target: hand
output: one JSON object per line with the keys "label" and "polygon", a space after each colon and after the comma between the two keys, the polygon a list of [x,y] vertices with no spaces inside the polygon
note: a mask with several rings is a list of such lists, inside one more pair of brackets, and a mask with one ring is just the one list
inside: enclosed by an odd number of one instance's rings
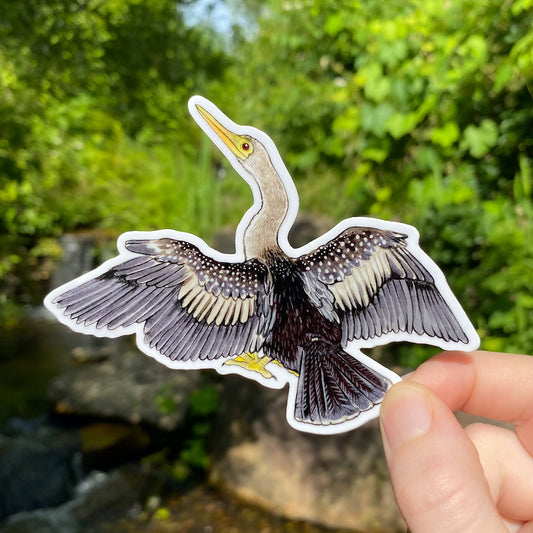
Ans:
{"label": "hand", "polygon": [[[533,357],[485,352],[449,352],[438,355],[422,365],[404,381],[393,386],[383,401],[380,418],[385,451],[396,499],[403,515],[412,533],[480,533],[507,532],[533,533]],[[453,414],[454,409],[511,423],[515,426],[515,431],[483,423],[473,424],[463,429]]]}

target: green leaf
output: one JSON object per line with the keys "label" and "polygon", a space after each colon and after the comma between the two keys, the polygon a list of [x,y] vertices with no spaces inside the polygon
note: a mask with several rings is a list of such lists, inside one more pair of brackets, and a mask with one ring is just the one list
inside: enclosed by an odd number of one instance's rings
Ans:
{"label": "green leaf", "polygon": [[219,395],[216,389],[211,386],[206,386],[192,392],[189,400],[192,413],[196,415],[205,416],[211,414],[218,409]]}
{"label": "green leaf", "polygon": [[394,113],[392,106],[386,102],[375,105],[365,102],[361,107],[361,126],[364,131],[367,131],[372,133],[378,137],[383,137],[387,130],[387,122]]}
{"label": "green leaf", "polygon": [[516,16],[519,15],[524,12],[527,11],[531,10],[533,7],[533,0],[515,0],[512,4],[511,9],[512,13]]}
{"label": "green leaf", "polygon": [[494,82],[494,90],[497,92],[501,91],[509,82],[512,78],[514,66],[512,62],[505,61],[497,70]]}
{"label": "green leaf", "polygon": [[360,125],[360,113],[357,107],[353,106],[349,106],[344,112],[339,114],[334,120],[333,125],[333,131],[338,134],[342,134],[347,132],[353,134],[359,129]]}
{"label": "green leaf", "polygon": [[386,158],[388,154],[387,150],[380,148],[369,147],[364,150],[361,154],[363,158],[368,159],[374,161],[378,163],[382,163]]}
{"label": "green leaf", "polygon": [[517,201],[528,201],[531,197],[533,186],[533,175],[532,166],[530,161],[525,154],[520,154],[519,159],[519,170],[516,174],[514,180],[514,194]]}
{"label": "green leaf", "polygon": [[416,125],[418,120],[417,113],[413,112],[408,114],[397,113],[393,114],[387,121],[386,126],[387,131],[396,139],[398,139],[410,132],[414,129]]}
{"label": "green leaf", "polygon": [[363,86],[366,97],[376,102],[382,102],[390,93],[390,79],[384,76],[381,64],[376,62],[370,62],[359,69],[354,79],[359,85]]}
{"label": "green leaf", "polygon": [[447,122],[443,127],[439,128],[434,128],[431,132],[431,139],[433,143],[438,145],[444,148],[447,148],[454,144],[460,137],[460,133],[459,128],[456,122]]}
{"label": "green leaf", "polygon": [[467,149],[472,157],[481,158],[486,155],[491,148],[496,145],[498,138],[498,127],[491,119],[484,119],[478,127],[471,124],[465,130],[460,145],[461,149]]}
{"label": "green leaf", "polygon": [[343,12],[340,10],[328,16],[326,20],[324,25],[324,29],[328,35],[337,35],[345,26],[345,18]]}

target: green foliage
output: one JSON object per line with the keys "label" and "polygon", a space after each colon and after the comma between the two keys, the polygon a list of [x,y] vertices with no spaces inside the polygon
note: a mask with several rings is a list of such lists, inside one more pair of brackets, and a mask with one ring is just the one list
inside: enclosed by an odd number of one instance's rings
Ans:
{"label": "green foliage", "polygon": [[158,410],[161,414],[166,415],[172,414],[175,410],[177,406],[174,398],[172,386],[170,385],[164,385],[158,392],[155,398],[156,405]]}
{"label": "green foliage", "polygon": [[211,428],[211,424],[208,422],[195,422],[192,427],[192,433],[191,437],[185,440],[181,449],[179,461],[184,465],[190,469],[194,469],[203,471],[207,471],[210,463],[209,453],[207,447],[207,438]]}
{"label": "green foliage", "polygon": [[[227,0],[255,30],[236,29],[232,46],[208,27],[188,28],[183,22],[179,2],[168,0],[6,0],[0,22],[0,266],[3,293],[0,304],[29,300],[25,293],[46,278],[50,258],[58,255],[53,239],[66,231],[98,227],[110,232],[168,227],[194,232],[209,240],[220,224],[235,224],[250,202],[250,193],[242,180],[213,178],[229,168],[189,118],[185,102],[194,91],[211,98],[238,122],[259,126],[274,138],[299,188],[303,209],[336,217],[367,215],[411,223],[420,229],[422,246],[438,262],[482,336],[484,348],[530,352],[533,338],[532,268],[533,64],[533,6],[531,0],[490,1],[434,0],[267,2]],[[401,348],[403,360],[415,363],[427,353],[420,347]]]}
{"label": "green foliage", "polygon": [[[194,472],[206,472],[210,464],[210,458],[208,448],[208,440],[212,430],[211,418],[213,414],[217,411],[219,403],[219,394],[215,386],[208,384],[193,391],[190,395],[187,416],[187,425],[177,458],[170,460],[165,456],[164,460],[168,463],[170,477],[178,481],[182,481],[188,478]],[[161,388],[155,399],[159,411],[163,414],[170,414],[177,408],[170,385]]]}
{"label": "green foliage", "polygon": [[190,394],[189,401],[189,432],[182,444],[178,459],[175,464],[174,476],[185,478],[193,471],[207,471],[210,464],[210,460],[208,448],[208,439],[212,432],[211,416],[217,411],[219,403],[219,394],[215,386],[208,384],[195,390]]}
{"label": "green foliage", "polygon": [[[244,49],[238,72],[250,87],[242,113],[271,132],[297,181],[304,209],[323,212],[339,218],[354,215],[368,215],[412,223],[421,231],[421,244],[442,267],[452,287],[480,331],[485,349],[531,352],[533,320],[530,291],[533,281],[531,171],[533,163],[533,98],[533,12],[531,0],[492,2],[421,0],[381,2],[371,0],[365,2],[318,0],[307,2],[272,3],[264,10],[257,37]],[[401,350],[403,360],[415,363],[428,352],[410,347]]]}
{"label": "green foliage", "polygon": [[204,417],[213,414],[218,409],[219,399],[218,391],[212,386],[205,386],[192,392],[189,399],[191,414],[194,416],[200,416]]}
{"label": "green foliage", "polygon": [[154,513],[153,518],[157,521],[166,521],[170,519],[171,515],[171,511],[166,507],[158,507]]}
{"label": "green foliage", "polygon": [[63,233],[88,228],[102,228],[117,234],[126,229],[157,229],[169,227],[196,232],[208,240],[221,222],[216,208],[219,188],[211,170],[211,148],[189,119],[186,103],[191,93],[206,85],[206,76],[222,73],[229,59],[209,33],[185,27],[175,0],[137,0],[103,2],[98,0],[42,0],[7,1],[0,19],[0,212],[0,264],[2,305],[10,301],[31,302],[48,275],[50,264],[42,258],[58,255],[46,243]]}

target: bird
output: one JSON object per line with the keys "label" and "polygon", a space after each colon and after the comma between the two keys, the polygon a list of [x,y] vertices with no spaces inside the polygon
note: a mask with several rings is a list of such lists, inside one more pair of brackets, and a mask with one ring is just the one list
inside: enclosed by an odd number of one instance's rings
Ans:
{"label": "bird", "polygon": [[419,232],[410,225],[362,217],[348,218],[317,239],[300,248],[292,248],[287,237],[298,212],[298,193],[271,137],[254,127],[238,125],[207,99],[196,94],[189,101],[190,114],[252,189],[254,201],[236,228],[234,254],[221,254],[195,235],[172,230],[124,233],[118,240],[119,255],[94,270],[50,292],[44,303],[62,322],[79,332],[112,337],[136,333],[139,348],[169,367],[181,369],[213,368],[222,374],[237,373],[276,389],[288,384],[287,421],[297,429],[313,433],[337,433],[354,428],[376,416],[386,391],[401,378],[363,353],[360,349],[390,342],[408,341],[464,350],[475,349],[480,339],[436,264],[418,247]]}

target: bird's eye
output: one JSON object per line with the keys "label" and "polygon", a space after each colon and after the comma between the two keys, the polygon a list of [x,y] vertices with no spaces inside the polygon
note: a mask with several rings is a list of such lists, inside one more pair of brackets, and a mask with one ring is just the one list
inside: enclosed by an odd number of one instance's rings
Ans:
{"label": "bird's eye", "polygon": [[250,148],[250,144],[247,142],[243,142],[241,145],[242,150],[244,151],[248,151]]}

